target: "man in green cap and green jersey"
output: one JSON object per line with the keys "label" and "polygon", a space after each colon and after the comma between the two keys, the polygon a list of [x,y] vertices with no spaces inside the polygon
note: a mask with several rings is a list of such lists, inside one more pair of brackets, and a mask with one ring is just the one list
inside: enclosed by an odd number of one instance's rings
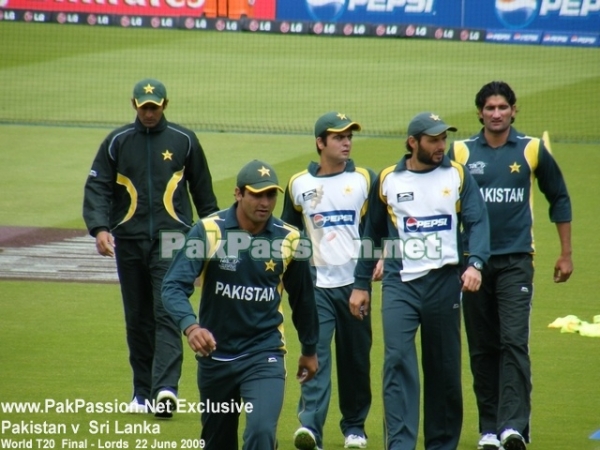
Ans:
{"label": "man in green cap and green jersey", "polygon": [[[201,412],[203,449],[208,450],[238,450],[239,411],[216,410],[208,405],[227,405],[245,403],[251,410],[245,409],[246,426],[243,436],[245,450],[275,449],[277,424],[282,409],[286,378],[285,355],[287,351],[283,331],[283,288],[287,291],[292,314],[292,321],[297,330],[301,348],[296,374],[300,382],[307,382],[315,375],[318,365],[316,351],[319,326],[310,274],[310,245],[297,229],[272,216],[280,187],[274,170],[269,164],[255,160],[243,167],[238,174],[234,205],[198,222],[188,234],[185,245],[176,255],[163,283],[163,301],[166,308],[185,335],[198,360],[198,385],[201,403],[206,408]],[[200,308],[197,316],[189,300],[199,278]]]}

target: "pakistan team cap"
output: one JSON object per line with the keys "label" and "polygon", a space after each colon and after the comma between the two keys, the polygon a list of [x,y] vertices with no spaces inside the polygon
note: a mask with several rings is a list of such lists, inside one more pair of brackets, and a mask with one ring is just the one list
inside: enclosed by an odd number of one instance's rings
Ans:
{"label": "pakistan team cap", "polygon": [[446,124],[439,116],[430,112],[423,112],[414,117],[411,121],[408,127],[408,136],[415,136],[419,134],[425,134],[431,136],[436,136],[446,131],[451,131],[456,132],[457,128]]}
{"label": "pakistan team cap", "polygon": [[346,114],[335,112],[329,112],[320,117],[315,124],[315,137],[319,136],[326,131],[331,132],[342,132],[350,128],[360,131],[362,128],[360,124],[351,120]]}
{"label": "pakistan team cap", "polygon": [[244,187],[254,193],[259,193],[271,189],[277,189],[282,192],[285,191],[279,186],[277,176],[273,167],[266,163],[257,160],[253,160],[242,168],[238,174],[237,179],[237,187]]}
{"label": "pakistan team cap", "polygon": [[133,96],[137,107],[141,107],[147,103],[152,103],[161,106],[167,97],[167,93],[164,84],[157,80],[148,78],[140,81],[135,86],[133,92]]}

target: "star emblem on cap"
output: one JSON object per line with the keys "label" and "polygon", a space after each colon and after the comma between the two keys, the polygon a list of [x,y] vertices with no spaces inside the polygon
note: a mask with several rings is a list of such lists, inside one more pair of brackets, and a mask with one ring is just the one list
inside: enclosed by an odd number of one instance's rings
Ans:
{"label": "star emblem on cap", "polygon": [[521,165],[517,164],[516,160],[512,165],[509,166],[509,167],[511,170],[510,174],[511,173],[516,172],[519,173]]}
{"label": "star emblem on cap", "polygon": [[155,87],[151,85],[149,83],[143,88],[146,94],[153,94],[154,92]]}
{"label": "star emblem on cap", "polygon": [[269,271],[270,270],[274,272],[275,271],[276,263],[271,259],[267,262],[265,262],[265,271]]}
{"label": "star emblem on cap", "polygon": [[433,114],[433,112],[430,116],[431,119],[435,121],[439,121],[441,120],[439,116],[440,115]]}
{"label": "star emblem on cap", "polygon": [[259,172],[261,177],[266,176],[270,176],[270,169],[268,169],[263,166],[257,171]]}
{"label": "star emblem on cap", "polygon": [[164,160],[172,160],[172,155],[174,154],[168,151],[170,150],[164,150],[166,151],[162,153],[163,159]]}
{"label": "star emblem on cap", "polygon": [[347,120],[347,119],[346,115],[342,113],[338,113],[337,116],[340,120]]}

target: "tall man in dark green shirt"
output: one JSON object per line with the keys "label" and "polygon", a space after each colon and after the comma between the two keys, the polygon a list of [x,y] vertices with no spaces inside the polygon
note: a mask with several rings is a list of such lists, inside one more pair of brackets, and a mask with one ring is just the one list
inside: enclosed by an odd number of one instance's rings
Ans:
{"label": "tall man in dark green shirt", "polygon": [[193,206],[199,217],[204,217],[218,210],[216,198],[213,191],[211,175],[203,149],[193,131],[167,120],[165,111],[169,102],[165,85],[158,80],[148,78],[140,81],[134,86],[131,104],[136,113],[135,121],[114,130],[104,139],[94,159],[84,190],[83,216],[90,235],[95,236],[97,252],[103,256],[115,257],[124,308],[129,359],[133,374],[133,395],[128,411],[132,413],[144,413],[148,411],[148,402],[156,401],[161,407],[154,410],[156,417],[170,418],[176,402],[183,358],[183,349],[180,331],[164,309],[160,295],[162,280],[170,262],[159,257],[159,233],[164,230],[190,231],[193,221]]}
{"label": "tall man in dark green shirt", "polygon": [[[309,263],[311,242],[301,236],[297,229],[272,216],[280,188],[274,169],[268,164],[255,160],[243,167],[238,175],[234,206],[199,221],[188,234],[165,277],[162,290],[164,306],[187,337],[189,345],[198,355],[198,384],[202,406],[202,437],[205,450],[238,450],[239,411],[216,410],[211,405],[245,404],[246,420],[243,450],[276,449],[276,427],[283,403],[286,372],[284,358],[286,347],[283,332],[283,288],[288,292],[293,321],[302,347],[296,376],[303,382],[312,379],[317,370],[316,344],[318,340],[319,326]],[[198,276],[201,282],[201,298],[198,320],[189,300]],[[175,239],[163,236],[163,240],[170,245]]]}
{"label": "tall man in dark green shirt", "polygon": [[554,268],[554,281],[558,283],[568,281],[573,269],[571,254],[571,203],[561,171],[542,140],[524,135],[512,127],[517,110],[515,93],[506,82],[494,81],[483,86],[476,96],[475,102],[483,129],[476,135],[467,140],[454,142],[449,152],[450,158],[465,164],[479,185],[490,219],[491,256],[482,273],[483,283],[479,292],[464,292],[463,297],[463,309],[476,397],[479,412],[480,450],[493,450],[502,447],[506,450],[524,450],[529,439],[531,406],[531,367],[528,346],[529,326],[533,289],[533,213],[532,209],[533,185],[536,178],[540,189],[548,200],[550,221],[556,223],[561,251]]}

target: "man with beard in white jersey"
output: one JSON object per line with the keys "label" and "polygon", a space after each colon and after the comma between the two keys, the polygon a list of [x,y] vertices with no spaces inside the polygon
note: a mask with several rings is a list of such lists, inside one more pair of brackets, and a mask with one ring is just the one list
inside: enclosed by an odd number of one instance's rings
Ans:
{"label": "man with beard in white jersey", "polygon": [[[409,124],[406,145],[408,153],[396,164],[384,169],[378,176],[369,197],[369,206],[363,239],[370,240],[385,255],[382,297],[382,322],[384,338],[383,394],[384,404],[384,441],[386,450],[407,450],[416,448],[419,425],[420,393],[419,367],[415,345],[416,333],[420,326],[423,379],[425,450],[457,450],[462,426],[462,406],[460,313],[461,291],[477,291],[481,283],[481,270],[489,255],[489,227],[487,213],[476,183],[465,167],[448,159],[445,155],[447,132],[457,129],[444,123],[438,115],[427,112],[416,115]],[[355,283],[350,302],[351,313],[358,319],[364,320],[370,306],[370,277],[377,258],[359,259],[355,272]],[[472,250],[464,270],[460,228],[464,230]]]}

